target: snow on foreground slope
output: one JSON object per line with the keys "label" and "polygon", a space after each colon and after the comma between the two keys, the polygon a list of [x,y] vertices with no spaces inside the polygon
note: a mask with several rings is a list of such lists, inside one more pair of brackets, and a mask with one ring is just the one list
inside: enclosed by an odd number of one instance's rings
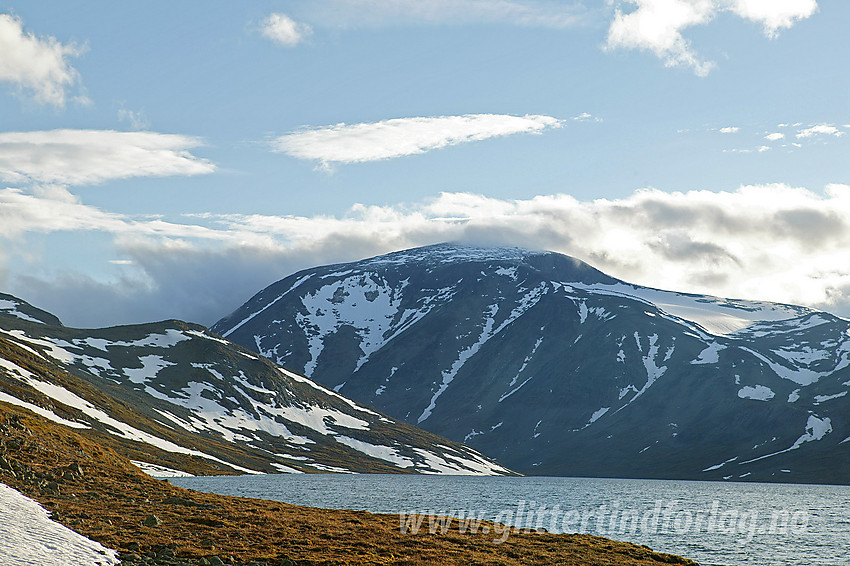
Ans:
{"label": "snow on foreground slope", "polygon": [[[705,479],[738,478],[795,481],[850,481],[840,464],[850,459],[850,427],[844,417],[850,410],[850,321],[800,306],[662,291],[624,283],[566,255],[513,248],[486,248],[444,244],[403,251],[356,262],[318,267],[298,272],[264,289],[229,316],[214,325],[213,330],[362,403],[446,437],[465,443],[525,474],[608,475]],[[736,464],[714,467],[734,457]]]}
{"label": "snow on foreground slope", "polygon": [[0,483],[0,557],[4,566],[106,566],[119,564],[118,554],[50,519],[48,513],[41,505],[12,488]]}
{"label": "snow on foreground slope", "polygon": [[0,342],[10,354],[0,357],[0,400],[28,408],[58,423],[78,429],[81,434],[108,434],[115,448],[137,462],[158,466],[145,469],[196,474],[222,473],[317,472],[445,473],[482,475],[511,473],[473,450],[390,419],[208,333],[205,328],[175,321],[97,330],[80,330],[26,321],[0,314]]}

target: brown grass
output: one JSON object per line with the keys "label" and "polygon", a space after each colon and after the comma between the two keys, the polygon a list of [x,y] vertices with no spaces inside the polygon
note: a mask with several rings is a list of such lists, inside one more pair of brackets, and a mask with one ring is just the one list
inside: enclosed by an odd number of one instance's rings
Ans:
{"label": "brown grass", "polygon": [[[261,561],[278,564],[286,558],[298,564],[325,565],[558,565],[620,565],[695,564],[682,558],[654,552],[645,547],[584,535],[513,532],[506,542],[496,545],[493,534],[461,534],[456,522],[447,534],[429,534],[427,527],[418,534],[401,533],[398,515],[380,515],[360,511],[324,510],[263,500],[220,496],[190,491],[147,476],[112,450],[20,408],[0,402],[0,480],[41,502],[60,522],[110,548],[141,553],[168,545],[178,557],[192,559],[207,556],[233,557],[238,562]],[[149,515],[155,515],[162,523],[156,527],[142,526]]]}

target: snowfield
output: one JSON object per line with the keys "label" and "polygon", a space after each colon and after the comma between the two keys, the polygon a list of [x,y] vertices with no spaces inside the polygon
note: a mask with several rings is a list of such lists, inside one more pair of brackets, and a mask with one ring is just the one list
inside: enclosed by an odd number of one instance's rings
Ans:
{"label": "snowfield", "polygon": [[0,557],[4,566],[101,566],[116,565],[120,563],[116,553],[50,519],[47,511],[36,502],[12,488],[0,483]]}

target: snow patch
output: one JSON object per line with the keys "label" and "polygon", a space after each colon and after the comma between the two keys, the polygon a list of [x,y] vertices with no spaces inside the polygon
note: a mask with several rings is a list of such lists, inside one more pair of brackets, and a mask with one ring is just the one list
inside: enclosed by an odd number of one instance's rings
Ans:
{"label": "snow patch", "polygon": [[719,464],[712,466],[709,467],[701,471],[705,472],[712,471],[720,468],[727,464],[735,461],[738,457],[736,456],[734,457],[729,459]]}
{"label": "snow patch", "polygon": [[194,475],[189,473],[155,464],[139,461],[130,461],[135,465],[140,468],[143,472],[152,477],[159,478],[186,477],[194,477]]}
{"label": "snow patch", "polygon": [[270,462],[270,465],[277,469],[279,472],[283,473],[296,474],[300,474],[304,473],[303,471],[293,468],[277,462]]}
{"label": "snow patch", "polygon": [[832,370],[824,372],[819,372],[806,368],[802,368],[796,367],[790,368],[771,360],[764,355],[744,346],[739,346],[739,348],[751,354],[768,365],[773,372],[781,378],[786,379],[803,386],[807,386],[817,382],[820,378],[830,374],[841,368],[836,367]]}
{"label": "snow patch", "polygon": [[603,416],[609,411],[610,407],[602,407],[594,412],[591,416],[587,423],[583,426],[581,430],[590,426]]}
{"label": "snow patch", "polygon": [[56,423],[78,429],[85,429],[90,427],[84,424],[65,419],[48,410],[28,402],[16,398],[4,392],[0,391],[0,401],[25,408],[43,417]]}
{"label": "snow patch", "polygon": [[397,449],[388,446],[372,444],[342,435],[335,436],[336,441],[353,449],[374,458],[384,460],[402,468],[406,468],[414,466],[413,460],[400,454]]}
{"label": "snow patch", "polygon": [[175,363],[164,360],[161,356],[155,355],[149,355],[138,359],[143,364],[142,368],[124,368],[122,372],[129,378],[131,382],[138,384],[144,384],[156,378],[160,370],[164,369],[165,367],[177,365]]}
{"label": "snow patch", "polygon": [[508,268],[501,267],[495,270],[495,272],[498,275],[508,277],[516,282],[517,278],[517,267],[512,267]]}
{"label": "snow patch", "polygon": [[763,401],[768,401],[774,397],[775,393],[767,387],[763,385],[756,385],[754,386],[745,386],[740,389],[737,394],[739,398]]}
{"label": "snow patch", "polygon": [[43,321],[33,317],[19,310],[18,307],[22,305],[22,303],[6,299],[0,299],[0,313],[13,316],[22,320],[43,324]]}
{"label": "snow patch", "polygon": [[815,415],[809,415],[804,434],[799,437],[792,446],[783,450],[742,462],[740,464],[745,464],[761,460],[797,449],[805,443],[815,441],[820,441],[833,430],[830,418],[820,418]]}
{"label": "snow patch", "polygon": [[220,339],[200,331],[190,330],[186,330],[185,334],[209,340],[225,345],[231,345],[231,343],[226,340]]}
{"label": "snow patch", "polygon": [[831,395],[819,395],[814,397],[815,403],[822,403],[831,400],[843,397],[847,394],[847,390],[839,393]]}
{"label": "snow patch", "polygon": [[393,288],[384,280],[373,274],[362,273],[350,276],[344,279],[322,287],[302,297],[301,302],[307,314],[298,312],[295,319],[307,334],[311,359],[305,366],[305,374],[309,377],[314,371],[326,337],[336,331],[342,326],[351,326],[360,338],[361,355],[356,364],[355,371],[361,367],[371,355],[385,343],[384,335],[390,331],[399,309],[403,287]]}
{"label": "snow patch", "polygon": [[693,365],[710,364],[718,363],[719,359],[719,352],[727,348],[728,347],[717,342],[712,342],[699,354],[698,358],[689,362]]}
{"label": "snow patch", "polygon": [[118,565],[120,561],[115,551],[108,549],[93,541],[50,519],[47,511],[41,505],[5,484],[0,484],[0,555],[4,566],[97,566]]}
{"label": "snow patch", "polygon": [[424,462],[417,465],[417,471],[424,474],[434,473],[439,474],[462,475],[475,475],[473,476],[504,474],[510,472],[506,468],[487,462],[476,453],[466,454],[462,457],[454,454],[439,455],[420,448],[413,448],[414,452],[423,458]]}

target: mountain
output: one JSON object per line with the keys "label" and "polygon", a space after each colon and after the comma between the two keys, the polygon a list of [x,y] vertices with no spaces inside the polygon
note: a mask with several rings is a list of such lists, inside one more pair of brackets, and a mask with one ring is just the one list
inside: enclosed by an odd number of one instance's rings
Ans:
{"label": "mountain", "polygon": [[489,248],[444,244],[399,252],[357,262],[306,269],[273,284],[212,327],[214,331],[351,398],[440,435],[466,443],[511,468],[527,474],[838,483],[850,483],[850,321],[800,306],[671,292],[627,284],[566,255],[513,248]]}
{"label": "mountain", "polygon": [[112,448],[150,472],[200,474],[327,471],[342,472],[500,474],[511,472],[468,448],[390,418],[347,399],[215,335],[202,326],[175,321],[89,330],[63,327],[57,318],[7,294],[0,299],[0,403],[20,405]]}

